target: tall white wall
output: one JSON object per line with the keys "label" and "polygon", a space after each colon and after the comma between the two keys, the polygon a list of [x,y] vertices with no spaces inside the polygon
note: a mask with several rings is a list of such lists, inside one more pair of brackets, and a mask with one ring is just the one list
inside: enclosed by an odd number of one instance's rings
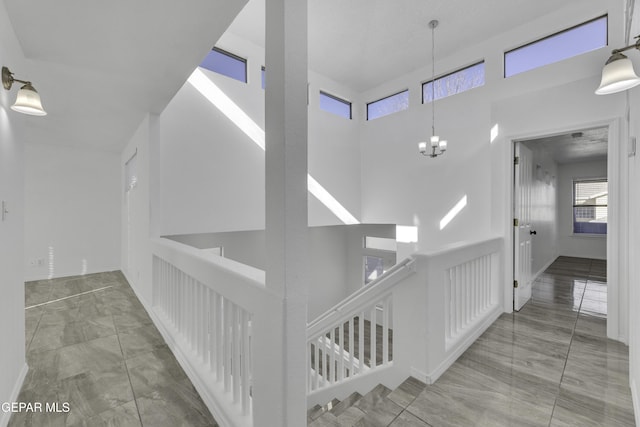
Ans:
{"label": "tall white wall", "polygon": [[576,179],[607,178],[607,160],[563,164],[559,168],[558,203],[559,209],[559,230],[560,236],[559,247],[560,255],[586,258],[607,259],[607,235],[600,236],[573,234],[573,181]]}
{"label": "tall white wall", "polygon": [[[449,148],[445,155],[435,159],[419,156],[416,144],[430,136],[432,104],[421,105],[421,82],[430,79],[430,65],[362,94],[360,104],[365,104],[409,87],[410,102],[407,110],[383,118],[361,122],[362,184],[362,217],[364,222],[390,222],[418,226],[419,238],[416,251],[428,251],[456,241],[481,239],[491,234],[507,234],[508,193],[512,182],[510,161],[513,139],[546,135],[560,129],[573,128],[624,114],[621,98],[603,99],[592,94],[599,81],[599,73],[610,49],[605,48],[509,78],[503,78],[503,52],[517,46],[609,12],[610,44],[615,45],[622,38],[619,1],[585,1],[578,12],[567,7],[493,38],[459,50],[436,61],[436,75],[485,59],[485,86],[436,101],[436,133],[449,140]],[[440,230],[439,221],[465,194],[469,203],[446,228]],[[496,124],[500,133],[492,144],[489,133]],[[443,29],[447,22],[440,22]]]}
{"label": "tall white wall", "polygon": [[24,262],[26,280],[34,280],[116,270],[120,269],[120,182],[119,155],[116,153],[46,144],[25,143],[25,245]]}
{"label": "tall white wall", "polygon": [[[217,108],[210,103],[187,82],[160,116],[161,129],[162,207],[163,217],[161,223],[162,234],[178,234],[255,229],[264,229],[265,184],[264,179],[264,152]],[[309,136],[309,173],[357,218],[360,213],[360,168],[358,128],[355,120],[347,120],[319,109],[318,91],[322,90],[351,100],[356,96],[349,90],[315,73],[310,73]],[[264,50],[231,34],[226,34],[216,45],[248,59],[248,84],[206,70],[202,71],[264,130],[264,91],[261,87],[261,67],[264,63]],[[341,222],[325,207],[309,194],[309,225],[332,225]]]}
{"label": "tall white wall", "polygon": [[532,143],[525,144],[533,151],[534,178],[531,196],[531,216],[532,228],[538,233],[532,237],[532,272],[536,276],[544,271],[558,256],[558,246],[559,242],[558,223],[559,214],[557,193],[558,183],[558,166],[550,154],[533,141]]}
{"label": "tall white wall", "polygon": [[[16,89],[10,92],[0,89],[0,200],[5,201],[8,212],[3,221],[0,217],[0,323],[3,327],[0,349],[0,402],[16,401],[27,369],[25,361],[24,294],[23,271],[22,267],[24,220],[24,144],[27,139],[25,131],[31,120],[38,120],[38,118],[25,116],[11,111],[8,107],[15,101]],[[3,1],[0,5],[0,64],[27,75],[32,67],[25,61],[8,17]],[[0,426],[6,426],[9,420],[10,413],[0,412]]]}
{"label": "tall white wall", "polygon": [[[154,175],[151,166],[151,162],[154,155],[154,146],[149,142],[157,135],[157,116],[148,115],[141,123],[129,142],[122,152],[120,159],[120,201],[122,225],[121,252],[121,263],[123,272],[140,299],[149,307],[152,301],[152,263],[149,239],[153,233],[153,222],[159,220],[153,215],[161,215],[160,209],[154,209],[153,183]],[[125,164],[134,154],[136,155],[137,173],[137,182],[134,188],[125,193]]]}

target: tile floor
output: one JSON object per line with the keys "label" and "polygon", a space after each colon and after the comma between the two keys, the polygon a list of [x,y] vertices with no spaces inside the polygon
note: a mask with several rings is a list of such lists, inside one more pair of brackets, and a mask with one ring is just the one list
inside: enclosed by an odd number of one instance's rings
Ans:
{"label": "tile floor", "polygon": [[557,426],[604,427],[635,426],[628,377],[628,346],[606,339],[606,262],[595,260],[560,257],[535,281],[532,299],[520,312],[501,316],[458,360],[434,385],[427,386],[412,378],[393,391],[381,385],[365,396],[355,396],[353,406],[336,410],[323,408],[311,416],[309,426],[405,427],[484,426]]}
{"label": "tile floor", "polygon": [[[606,339],[606,264],[602,261],[561,257],[535,281],[532,300],[518,313],[502,315],[433,386],[409,381],[394,391],[381,387],[381,393],[371,393],[358,402],[356,407],[345,408],[345,423],[328,425],[387,426],[635,426],[628,381],[628,346]],[[121,274],[113,272],[48,281],[26,283],[27,353],[30,370],[19,398],[23,402],[70,402],[71,412],[57,414],[15,414],[9,426],[217,426]],[[357,419],[358,411],[368,415]],[[349,425],[348,419],[359,421]]]}
{"label": "tile floor", "polygon": [[9,426],[127,426],[175,427],[180,426],[218,426],[124,278],[118,271],[82,276],[26,283],[26,337],[27,359],[30,369],[19,397],[20,402],[61,403],[67,402],[71,410],[67,413],[17,413],[12,416]]}
{"label": "tile floor", "polygon": [[518,313],[502,315],[459,359],[433,386],[426,387],[406,409],[425,423],[409,425],[454,426],[635,426],[628,376],[628,346],[606,338],[606,318],[607,302],[606,263],[602,261],[564,257],[559,257],[534,283],[532,300]]}

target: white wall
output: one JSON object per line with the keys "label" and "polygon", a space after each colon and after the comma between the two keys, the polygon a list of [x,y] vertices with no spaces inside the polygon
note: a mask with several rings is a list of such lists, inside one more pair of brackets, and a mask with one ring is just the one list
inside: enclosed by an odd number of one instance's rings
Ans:
{"label": "white wall", "polygon": [[560,255],[586,258],[607,259],[607,246],[606,235],[601,236],[573,235],[573,183],[574,179],[607,178],[607,159],[597,161],[562,164],[559,168],[558,203],[559,209],[559,251]]}
{"label": "white wall", "polygon": [[[363,276],[364,236],[395,238],[395,225],[366,224],[362,225],[310,227],[308,237],[310,274],[308,319],[312,320],[364,285]],[[246,231],[165,236],[173,240],[198,248],[224,247],[224,257],[264,270],[266,266],[265,230]]]}
{"label": "white wall", "polygon": [[[180,234],[242,230],[264,228],[264,187],[264,153],[254,142],[187,82],[161,114],[162,219],[161,234]],[[310,73],[309,138],[309,173],[356,217],[360,215],[360,157],[356,123],[320,110],[318,106],[318,91],[323,90],[348,99],[355,98],[351,91],[315,73]],[[248,84],[206,70],[202,71],[264,130],[264,92],[261,88],[261,67],[264,63],[264,50],[230,34],[226,34],[217,45],[248,59]],[[309,225],[339,224],[340,220],[309,194]]]}
{"label": "white wall", "polygon": [[25,245],[24,262],[26,280],[34,280],[116,270],[120,269],[120,180],[119,157],[117,153],[44,144],[25,144]]}
{"label": "white wall", "polygon": [[[123,272],[139,298],[150,308],[152,301],[152,266],[149,238],[152,233],[152,221],[157,221],[153,215],[160,215],[160,209],[154,209],[152,191],[154,173],[151,168],[151,159],[154,155],[153,146],[150,141],[157,134],[157,116],[148,115],[141,123],[122,153],[120,159],[120,199],[122,227],[121,251]],[[124,192],[125,186],[124,164],[136,153],[137,175],[137,184],[128,194]]]}
{"label": "white wall", "polygon": [[[486,72],[485,86],[436,101],[436,133],[449,140],[449,149],[444,156],[434,159],[419,156],[416,144],[430,135],[431,104],[421,105],[421,82],[429,79],[431,74],[428,66],[361,94],[360,105],[407,88],[410,92],[410,105],[408,110],[361,124],[362,180],[362,217],[364,222],[389,222],[419,226],[419,241],[415,248],[421,252],[438,248],[451,242],[482,239],[492,234],[507,234],[507,187],[511,187],[510,152],[512,139],[547,134],[554,130],[623,115],[621,98],[604,100],[592,94],[598,83],[602,62],[608,57],[608,47],[506,79],[502,77],[504,51],[609,12],[610,43],[615,44],[621,39],[619,11],[621,7],[618,1],[584,1],[579,10],[565,8],[493,38],[457,51],[436,61],[436,75],[485,59]],[[467,206],[444,230],[440,230],[439,221],[465,194],[469,200]],[[500,130],[498,138],[491,144],[490,131],[497,124]]]}
{"label": "white wall", "polygon": [[534,176],[531,201],[531,216],[532,228],[538,233],[532,237],[532,271],[535,277],[544,271],[558,256],[558,203],[557,199],[558,177],[558,166],[551,156],[540,146],[534,142],[524,144],[533,150],[533,166]]}
{"label": "white wall", "polygon": [[[12,111],[8,108],[15,100],[17,89],[15,88],[10,92],[0,89],[0,200],[6,201],[7,213],[5,220],[0,220],[0,308],[0,323],[3,327],[0,349],[0,402],[16,401],[27,367],[25,361],[25,340],[24,289],[22,263],[23,250],[24,214],[24,144],[27,139],[25,131],[31,120],[39,120],[35,117],[27,117]],[[28,76],[31,66],[25,61],[7,14],[3,1],[0,5],[0,65],[6,65],[13,71],[20,71],[22,75]],[[0,426],[4,426],[8,423],[10,414],[0,412]]]}

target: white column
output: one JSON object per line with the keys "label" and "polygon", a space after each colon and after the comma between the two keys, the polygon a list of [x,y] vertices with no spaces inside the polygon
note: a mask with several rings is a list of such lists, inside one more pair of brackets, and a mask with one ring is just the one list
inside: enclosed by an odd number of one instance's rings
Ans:
{"label": "white column", "polygon": [[[267,259],[266,280],[267,287],[282,299],[282,309],[261,322],[255,322],[256,335],[254,386],[254,421],[256,426],[272,426],[295,427],[306,425],[306,389],[307,371],[306,350],[307,292],[307,70],[307,2],[298,0],[266,0],[266,110],[265,114],[266,146],[266,240]],[[270,337],[270,343],[265,342],[265,337]]]}

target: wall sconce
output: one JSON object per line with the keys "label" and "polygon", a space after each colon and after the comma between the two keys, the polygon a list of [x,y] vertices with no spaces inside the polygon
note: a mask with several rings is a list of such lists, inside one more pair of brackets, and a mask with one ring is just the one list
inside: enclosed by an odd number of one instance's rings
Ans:
{"label": "wall sconce", "polygon": [[617,93],[634,87],[640,84],[640,79],[634,71],[632,61],[625,55],[621,52],[629,50],[634,48],[640,50],[640,35],[635,38],[638,39],[635,44],[618,49],[613,50],[612,54],[605,64],[602,74],[601,84],[595,92],[598,95],[603,95]]}
{"label": "wall sconce", "polygon": [[14,111],[30,115],[41,116],[47,115],[47,112],[43,109],[40,97],[38,93],[29,81],[25,81],[13,78],[13,75],[8,68],[3,66],[2,69],[2,82],[3,86],[6,90],[10,90],[14,82],[18,82],[24,85],[19,89],[15,103],[10,108]]}

